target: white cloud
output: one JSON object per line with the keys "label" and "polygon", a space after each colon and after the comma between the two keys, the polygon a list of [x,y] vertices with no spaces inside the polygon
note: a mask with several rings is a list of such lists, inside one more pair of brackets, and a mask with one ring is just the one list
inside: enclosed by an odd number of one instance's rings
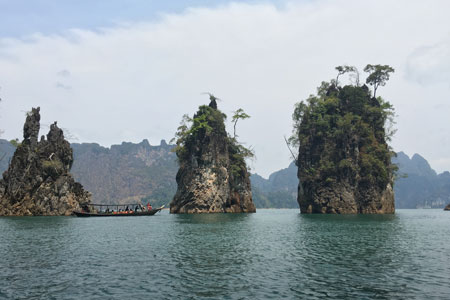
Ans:
{"label": "white cloud", "polygon": [[58,72],[57,73],[58,76],[63,77],[70,77],[70,71],[66,70],[68,69],[64,69]]}
{"label": "white cloud", "polygon": [[[22,111],[40,105],[44,122],[50,123],[55,120],[78,138],[78,142],[98,142],[104,145],[147,138],[155,145],[163,138],[171,139],[183,113],[194,113],[198,105],[208,102],[208,97],[200,94],[207,91],[223,99],[218,105],[226,114],[240,107],[253,117],[239,124],[238,131],[241,140],[254,147],[257,155],[255,171],[264,175],[288,165],[289,155],[282,136],[290,133],[293,104],[313,93],[320,82],[335,77],[334,66],[344,64],[356,65],[361,69],[368,63],[391,64],[396,70],[391,81],[378,92],[395,105],[398,113],[398,131],[394,144],[395,149],[420,154],[443,164],[435,166],[438,170],[450,168],[445,159],[449,157],[450,145],[439,146],[443,136],[450,134],[447,119],[448,109],[433,109],[447,104],[450,92],[447,85],[430,86],[414,84],[420,74],[426,73],[428,67],[419,68],[424,57],[418,49],[432,45],[437,45],[448,39],[450,20],[447,16],[450,6],[449,1],[392,1],[322,0],[304,3],[292,2],[285,6],[233,4],[216,8],[192,8],[181,14],[165,15],[156,23],[132,23],[95,31],[73,30],[61,35],[36,35],[22,39],[0,39],[0,84],[3,88],[0,127],[5,129],[4,138],[20,137],[24,119]],[[440,50],[435,50],[441,54],[440,60],[448,65],[449,57]],[[55,83],[71,88],[55,88]],[[448,75],[435,67],[435,72]],[[62,76],[62,70],[70,74]]]}
{"label": "white cloud", "polygon": [[421,47],[412,52],[412,53],[408,58],[406,65],[407,75],[406,73],[407,78],[421,84],[430,84],[441,83],[443,82],[449,84],[450,82],[450,38],[435,45]]}
{"label": "white cloud", "polygon": [[58,88],[64,89],[66,90],[70,90],[72,87],[63,83],[62,83],[58,81],[57,83],[56,81],[55,87]]}

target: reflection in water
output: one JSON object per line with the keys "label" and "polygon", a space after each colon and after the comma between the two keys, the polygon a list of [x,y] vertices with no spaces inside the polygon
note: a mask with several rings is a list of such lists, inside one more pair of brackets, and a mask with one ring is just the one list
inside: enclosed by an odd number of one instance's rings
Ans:
{"label": "reflection in water", "polygon": [[397,276],[397,272],[405,263],[405,259],[408,255],[408,248],[400,244],[407,234],[396,215],[299,215],[298,232],[300,234],[293,250],[295,257],[301,256],[300,260],[294,260],[290,263],[296,267],[295,276],[297,280],[289,287],[300,295],[315,297],[331,297],[336,298],[363,297],[368,294],[384,299],[403,298],[408,293],[414,292],[405,281],[391,279]]}
{"label": "reflection in water", "polygon": [[252,214],[242,213],[233,214],[227,213],[221,214],[223,213],[210,213],[208,214],[177,214],[173,215],[174,217],[174,221],[180,224],[212,224],[216,223],[241,222],[247,219],[252,217]]}
{"label": "reflection in water", "polygon": [[172,296],[183,298],[187,289],[196,297],[209,297],[216,298],[225,297],[232,290],[248,290],[251,283],[251,278],[247,278],[245,274],[253,261],[251,243],[251,236],[248,231],[249,223],[252,218],[252,214],[199,214],[197,215],[176,215],[175,219],[178,225],[174,233],[174,247],[169,249],[169,257],[176,267],[177,274],[171,285],[173,292]]}

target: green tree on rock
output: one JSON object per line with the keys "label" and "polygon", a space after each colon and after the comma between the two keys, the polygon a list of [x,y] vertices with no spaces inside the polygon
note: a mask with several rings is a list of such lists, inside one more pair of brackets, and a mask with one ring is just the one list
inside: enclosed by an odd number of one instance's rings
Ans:
{"label": "green tree on rock", "polygon": [[388,81],[390,77],[390,73],[394,73],[395,69],[388,65],[378,65],[380,64],[374,65],[368,64],[364,69],[364,71],[369,73],[369,75],[366,80],[366,83],[374,87],[374,93],[373,97],[375,98],[376,96],[376,92],[379,86],[385,86],[386,82]]}
{"label": "green tree on rock", "polygon": [[239,109],[233,112],[232,123],[233,121],[234,127],[233,125],[234,130],[234,134],[233,137],[236,138],[236,127],[237,123],[241,118],[242,120],[250,118],[250,115],[246,114],[242,108],[239,108]]}
{"label": "green tree on rock", "polygon": [[339,81],[338,81],[340,76],[345,74],[348,73],[352,73],[355,78],[355,82],[358,87],[359,85],[359,72],[357,68],[353,66],[344,65],[342,66],[338,66],[334,68],[338,71],[338,72],[337,76],[335,80],[335,84],[338,85],[339,85]]}

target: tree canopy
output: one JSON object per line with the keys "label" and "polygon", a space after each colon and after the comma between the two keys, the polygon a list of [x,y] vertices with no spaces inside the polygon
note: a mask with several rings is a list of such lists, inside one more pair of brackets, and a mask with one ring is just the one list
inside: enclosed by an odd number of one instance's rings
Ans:
{"label": "tree canopy", "polygon": [[356,81],[356,85],[359,86],[359,72],[357,68],[353,66],[344,65],[342,66],[338,66],[334,68],[338,71],[338,73],[335,82],[336,85],[339,85],[339,81],[338,81],[340,76],[346,73],[353,73],[354,76]]}
{"label": "tree canopy", "polygon": [[232,122],[234,123],[234,133],[233,137],[236,138],[236,125],[238,121],[238,120],[242,119],[242,120],[250,118],[250,115],[246,114],[242,108],[239,108],[239,109],[233,112]]}
{"label": "tree canopy", "polygon": [[380,64],[374,65],[368,64],[364,69],[364,71],[369,73],[369,74],[366,80],[366,83],[374,87],[374,93],[373,97],[376,97],[376,92],[379,86],[385,86],[386,82],[388,81],[390,77],[390,73],[394,73],[395,69],[388,65],[378,65]]}

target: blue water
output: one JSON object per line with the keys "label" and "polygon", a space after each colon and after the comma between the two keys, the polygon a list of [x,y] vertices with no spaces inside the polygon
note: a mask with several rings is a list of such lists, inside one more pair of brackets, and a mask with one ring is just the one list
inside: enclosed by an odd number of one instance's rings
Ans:
{"label": "blue water", "polygon": [[255,214],[171,215],[166,211],[151,217],[115,218],[36,217],[12,218],[0,218],[0,298],[11,299],[258,299],[323,299],[450,299],[450,212],[439,210],[398,210],[396,214],[382,216],[300,215],[298,210],[260,210]]}

